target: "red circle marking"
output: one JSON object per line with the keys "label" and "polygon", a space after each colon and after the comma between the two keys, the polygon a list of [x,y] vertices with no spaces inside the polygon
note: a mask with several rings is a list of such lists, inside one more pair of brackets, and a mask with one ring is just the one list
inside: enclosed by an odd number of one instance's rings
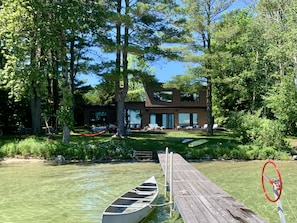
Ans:
{"label": "red circle marking", "polygon": [[[281,195],[282,189],[282,181],[280,172],[278,168],[274,162],[270,160],[269,160],[267,161],[266,161],[262,169],[262,188],[266,197],[270,202],[274,202],[278,201]],[[278,177],[278,184],[275,184],[275,181],[272,179],[271,179],[264,174],[265,169],[268,164],[272,164],[274,167],[277,173]],[[277,189],[278,193],[277,197],[274,199],[271,198],[267,193],[266,189],[264,185],[264,180],[268,180],[268,181],[271,185]]]}

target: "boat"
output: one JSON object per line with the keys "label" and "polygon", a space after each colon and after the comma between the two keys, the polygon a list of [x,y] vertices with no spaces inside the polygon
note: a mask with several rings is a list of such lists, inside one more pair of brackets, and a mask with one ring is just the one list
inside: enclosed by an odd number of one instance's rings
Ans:
{"label": "boat", "polygon": [[133,189],[128,191],[114,201],[107,207],[103,213],[102,218],[102,223],[138,223],[148,216],[153,210],[153,204],[155,204],[157,200],[158,194],[158,186],[156,180],[154,176],[152,176],[141,184]]}

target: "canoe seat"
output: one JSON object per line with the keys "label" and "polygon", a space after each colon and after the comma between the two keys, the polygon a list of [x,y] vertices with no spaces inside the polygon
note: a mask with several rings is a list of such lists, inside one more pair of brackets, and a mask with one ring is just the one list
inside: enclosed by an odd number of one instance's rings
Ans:
{"label": "canoe seat", "polygon": [[120,197],[120,199],[128,200],[141,201],[149,202],[152,200],[150,199],[143,198],[139,198],[125,197]]}
{"label": "canoe seat", "polygon": [[155,191],[143,191],[135,189],[134,189],[129,192],[136,193],[138,195],[142,195],[149,196],[155,194]]}
{"label": "canoe seat", "polygon": [[134,205],[109,205],[112,207],[129,208],[132,208],[139,209],[139,207],[143,207],[143,203],[142,203],[138,205],[132,204]]}
{"label": "canoe seat", "polygon": [[153,189],[157,189],[157,186],[145,186],[139,185],[141,186],[137,186],[137,188],[144,188]]}

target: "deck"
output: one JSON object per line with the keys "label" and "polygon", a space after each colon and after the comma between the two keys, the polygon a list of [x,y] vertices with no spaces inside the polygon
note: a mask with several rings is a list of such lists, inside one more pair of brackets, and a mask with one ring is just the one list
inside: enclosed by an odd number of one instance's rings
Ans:
{"label": "deck", "polygon": [[[175,206],[178,210],[182,218],[185,223],[262,223],[266,221],[257,215],[255,213],[233,198],[225,191],[213,183],[185,160],[178,154],[173,154],[173,184],[172,189]],[[166,157],[165,153],[159,153],[158,156],[162,170],[165,171],[165,161]],[[167,182],[169,182],[169,174],[167,174]],[[168,164],[169,162],[169,154],[168,156]]]}

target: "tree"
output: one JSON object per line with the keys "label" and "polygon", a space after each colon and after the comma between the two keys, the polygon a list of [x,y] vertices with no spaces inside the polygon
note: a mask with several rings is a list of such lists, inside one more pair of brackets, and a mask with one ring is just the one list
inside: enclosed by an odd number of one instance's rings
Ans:
{"label": "tree", "polygon": [[168,82],[163,85],[165,88],[173,88],[180,89],[184,92],[186,92],[189,94],[197,93],[202,86],[204,81],[201,78],[193,79],[193,75],[189,74],[186,74],[182,75],[173,77],[173,80]]}
{"label": "tree", "polygon": [[138,76],[141,80],[152,81],[154,78],[148,78],[149,74],[139,70],[130,70],[128,63],[128,55],[132,54],[139,58],[152,61],[158,56],[171,56],[171,53],[161,49],[160,47],[164,40],[168,38],[168,34],[174,34],[174,30],[170,29],[170,25],[167,21],[165,16],[167,8],[173,7],[175,5],[170,1],[164,1],[160,0],[156,1],[118,0],[107,3],[110,5],[109,15],[107,23],[107,27],[110,27],[107,37],[107,39],[98,39],[100,44],[104,43],[102,49],[108,52],[114,52],[116,55],[116,59],[113,63],[109,63],[109,69],[101,74],[106,80],[115,82],[115,99],[117,103],[117,119],[118,130],[117,134],[120,138],[125,134],[124,121],[125,114],[124,111],[124,102],[128,91],[129,75],[133,75]]}
{"label": "tree", "polygon": [[253,13],[246,9],[232,11],[232,12],[224,14],[221,22],[217,23],[214,32],[213,50],[214,48],[213,60],[215,63],[216,75],[213,76],[214,98],[214,112],[222,121],[226,121],[228,117],[228,113],[232,111],[240,111],[244,110],[253,114],[260,109],[265,110],[265,104],[263,98],[271,84],[266,75],[263,71],[267,62],[264,55],[265,43],[261,37],[263,33],[260,28],[255,22],[253,18]]}
{"label": "tree", "polygon": [[[92,30],[96,30],[98,26],[94,21],[100,21],[101,17],[96,17],[101,10],[101,6],[92,1],[84,0],[69,1],[59,0],[52,1],[44,0],[23,0],[21,1],[9,0],[2,6],[0,16],[1,24],[7,24],[0,30],[1,43],[3,43],[3,52],[6,62],[1,76],[4,83],[10,90],[11,94],[15,94],[18,98],[25,97],[30,97],[31,101],[33,129],[35,133],[40,133],[40,118],[42,102],[47,108],[49,104],[53,104],[53,109],[42,109],[45,110],[52,110],[54,114],[60,106],[59,116],[64,127],[63,136],[63,142],[69,142],[70,138],[70,130],[73,124],[73,119],[74,103],[73,96],[76,79],[76,75],[83,70],[86,70],[88,58],[81,55],[90,44],[89,37]],[[44,95],[45,91],[50,95]]]}
{"label": "tree", "polygon": [[222,13],[228,9],[232,4],[235,0],[202,0],[198,1],[192,0],[183,0],[184,7],[184,11],[187,19],[185,25],[182,26],[190,36],[184,38],[184,42],[186,42],[188,46],[188,50],[186,54],[185,60],[194,63],[198,64],[197,68],[192,70],[194,78],[199,77],[204,77],[206,81],[207,101],[207,112],[208,128],[207,132],[211,135],[213,134],[213,128],[214,119],[212,109],[212,104],[213,76],[216,75],[213,62],[213,33],[214,27],[216,23],[221,17]]}
{"label": "tree", "polygon": [[264,31],[264,35],[263,36],[268,47],[265,49],[266,57],[270,62],[268,72],[271,80],[273,80],[273,86],[269,90],[265,99],[268,108],[270,108],[273,114],[286,128],[288,133],[292,134],[296,133],[296,123],[297,117],[295,113],[296,103],[296,96],[297,52],[294,46],[297,40],[296,35],[297,31],[296,26],[296,15],[297,5],[295,1],[259,1],[257,10],[258,12],[257,18]]}
{"label": "tree", "polygon": [[3,52],[6,62],[2,72],[1,78],[3,82],[10,91],[11,95],[17,99],[15,100],[21,100],[22,97],[29,97],[31,102],[32,126],[34,134],[39,134],[41,130],[40,120],[41,106],[41,96],[45,89],[45,83],[46,77],[44,74],[44,52],[43,48],[44,40],[41,35],[44,30],[40,21],[41,13],[40,15],[41,10],[35,11],[36,7],[40,6],[37,2],[25,0],[19,1],[10,0],[3,3],[0,13],[1,24],[6,24],[2,26],[0,34],[3,45]]}
{"label": "tree", "polygon": [[86,93],[85,93],[83,97],[87,104],[98,105],[106,105],[110,104],[114,102],[114,83],[103,79],[100,83],[91,89]]}

